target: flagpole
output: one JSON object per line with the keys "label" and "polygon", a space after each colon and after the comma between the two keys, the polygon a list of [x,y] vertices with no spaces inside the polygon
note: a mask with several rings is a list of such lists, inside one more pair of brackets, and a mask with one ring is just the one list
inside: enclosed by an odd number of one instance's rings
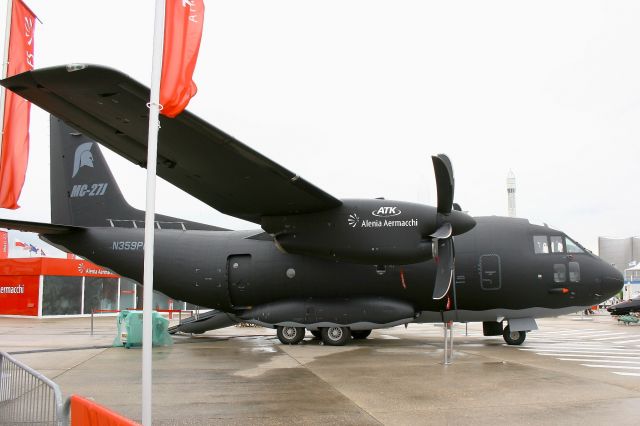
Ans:
{"label": "flagpole", "polygon": [[144,243],[143,305],[143,345],[142,368],[142,425],[147,426],[152,426],[152,324],[153,282],[154,240],[155,216],[155,204],[157,149],[160,105],[159,100],[164,34],[165,0],[156,0],[153,46],[151,85],[149,109],[149,119],[147,165],[146,201]]}
{"label": "flagpole", "polygon": [[[7,75],[9,51],[10,33],[12,13],[12,8],[13,0],[7,0],[7,12],[5,30],[4,49],[2,61],[2,79],[5,79]],[[4,116],[5,106],[6,88],[2,87],[0,90],[0,159],[2,156],[2,147],[4,139]]]}

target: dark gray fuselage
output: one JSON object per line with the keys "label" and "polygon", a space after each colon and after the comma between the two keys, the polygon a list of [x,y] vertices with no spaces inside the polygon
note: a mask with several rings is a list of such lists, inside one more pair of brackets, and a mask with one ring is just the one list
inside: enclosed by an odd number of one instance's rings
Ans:
{"label": "dark gray fuselage", "polygon": [[[266,306],[283,312],[280,316],[262,313],[261,321],[270,318],[276,323],[288,322],[286,312],[316,304],[361,300],[361,305],[371,304],[370,314],[360,312],[357,316],[374,324],[385,324],[405,320],[407,309],[412,309],[413,319],[419,321],[457,320],[494,321],[500,317],[538,316],[555,315],[599,303],[619,291],[621,276],[615,269],[590,253],[556,253],[534,254],[532,235],[563,236],[561,232],[545,227],[531,225],[527,220],[498,217],[477,218],[475,229],[455,238],[456,258],[455,283],[452,297],[437,301],[431,298],[435,269],[434,260],[407,265],[361,265],[281,252],[272,241],[249,238],[262,231],[200,231],[156,230],[154,288],[176,299],[240,315]],[[88,228],[82,236],[48,235],[47,239],[118,273],[142,282],[143,248],[143,230],[126,228]],[[580,280],[559,282],[554,268],[571,262],[579,264]],[[398,307],[395,321],[393,312],[380,312],[385,304]]]}

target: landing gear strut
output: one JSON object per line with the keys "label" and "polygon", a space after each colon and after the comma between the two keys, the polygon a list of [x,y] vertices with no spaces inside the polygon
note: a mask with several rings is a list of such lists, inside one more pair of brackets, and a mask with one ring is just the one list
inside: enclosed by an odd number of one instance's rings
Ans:
{"label": "landing gear strut", "polygon": [[508,325],[503,332],[503,337],[505,341],[508,345],[521,345],[525,341],[526,335],[526,331],[511,331]]}

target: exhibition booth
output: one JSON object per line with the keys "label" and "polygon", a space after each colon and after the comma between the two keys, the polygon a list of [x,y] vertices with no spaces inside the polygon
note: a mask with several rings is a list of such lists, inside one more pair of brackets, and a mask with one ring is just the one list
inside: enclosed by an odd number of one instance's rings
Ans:
{"label": "exhibition booth", "polygon": [[[83,259],[65,259],[41,257],[21,258],[0,259],[0,315],[39,317],[54,316],[72,316],[91,315],[92,311],[103,311],[140,308],[142,292],[142,287],[134,281],[115,274],[108,270]],[[158,309],[186,309],[185,303],[175,301],[160,293],[154,292],[153,306]]]}

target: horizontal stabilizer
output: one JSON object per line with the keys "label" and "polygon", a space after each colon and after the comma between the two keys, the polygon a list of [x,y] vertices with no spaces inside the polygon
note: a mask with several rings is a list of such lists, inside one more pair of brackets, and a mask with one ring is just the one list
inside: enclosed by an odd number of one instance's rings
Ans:
{"label": "horizontal stabilizer", "polygon": [[50,224],[46,223],[33,222],[5,219],[0,219],[0,228],[3,228],[27,232],[32,232],[40,234],[66,234],[82,232],[86,229],[82,227]]}

